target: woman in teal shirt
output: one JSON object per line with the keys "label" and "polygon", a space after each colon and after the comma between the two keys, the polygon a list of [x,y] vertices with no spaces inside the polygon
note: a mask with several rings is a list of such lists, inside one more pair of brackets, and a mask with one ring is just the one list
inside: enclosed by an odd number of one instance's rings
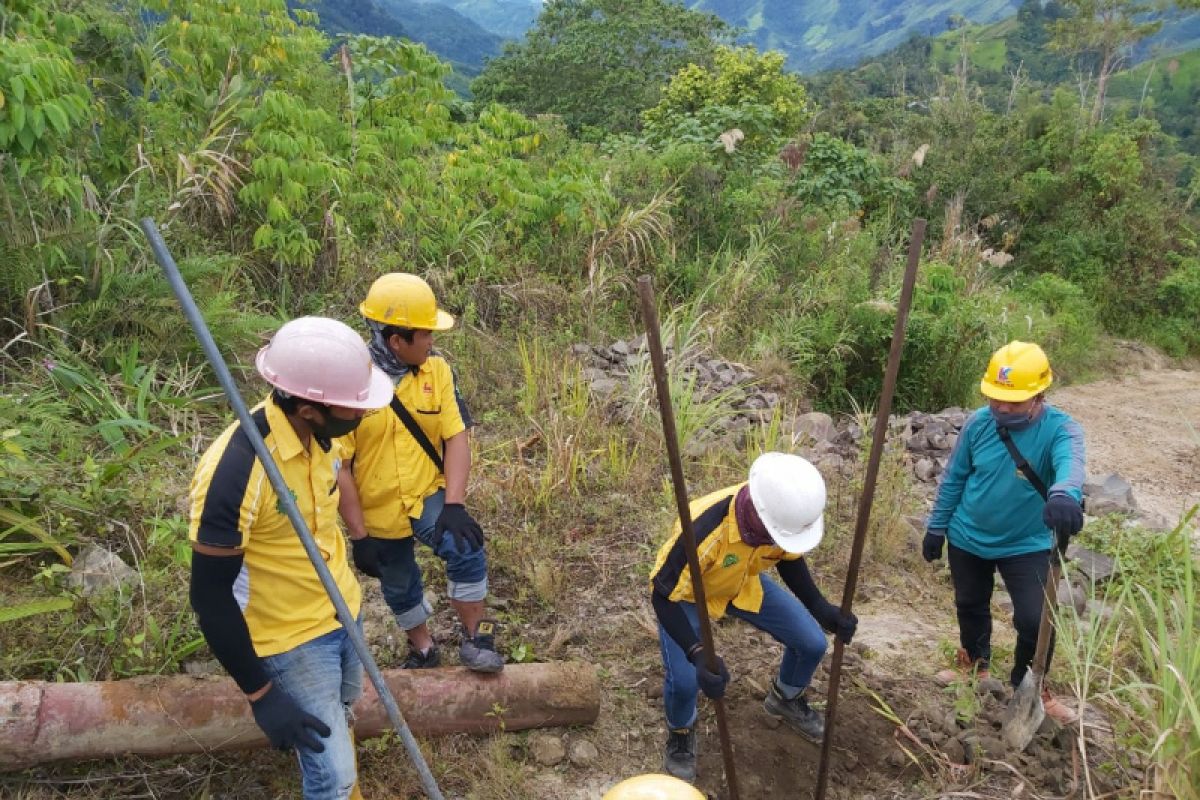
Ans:
{"label": "woman in teal shirt", "polygon": [[[986,673],[990,666],[992,621],[989,606],[997,570],[1013,601],[1017,641],[1010,681],[1016,687],[1028,669],[1035,651],[1045,586],[1056,531],[1065,537],[1076,534],[1083,526],[1081,502],[1084,477],[1084,442],[1081,428],[1068,414],[1046,403],[1044,393],[1054,378],[1047,357],[1037,344],[1014,341],[994,353],[980,387],[989,404],[973,413],[963,427],[940,484],[923,543],[923,556],[929,563],[940,558],[947,539],[960,635],[959,666]],[[1000,435],[1005,429],[1015,447],[1047,487],[1045,498],[1024,475]],[[1064,723],[1073,722],[1074,711],[1047,695],[1044,699],[1047,713]]]}

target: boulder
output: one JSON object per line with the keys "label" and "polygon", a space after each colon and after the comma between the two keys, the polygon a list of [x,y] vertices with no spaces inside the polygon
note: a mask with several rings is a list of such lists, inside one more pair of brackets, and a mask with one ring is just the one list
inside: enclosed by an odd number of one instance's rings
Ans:
{"label": "boulder", "polygon": [[572,743],[569,753],[569,759],[572,764],[577,767],[585,768],[593,766],[599,758],[599,752],[595,745],[591,742],[585,739],[581,739]]}
{"label": "boulder", "polygon": [[1087,512],[1092,515],[1119,514],[1133,514],[1137,512],[1137,506],[1134,498],[1132,486],[1118,474],[1112,473],[1095,482],[1091,481],[1085,482],[1083,492],[1087,499]]}
{"label": "boulder", "polygon": [[798,416],[793,423],[793,429],[796,434],[802,434],[819,443],[832,441],[838,434],[833,420],[830,415],[820,412],[811,412]]}
{"label": "boulder", "polygon": [[566,756],[566,751],[560,738],[552,735],[541,734],[530,738],[530,752],[537,763],[543,766],[554,766],[562,762]]}
{"label": "boulder", "polygon": [[137,573],[122,560],[119,556],[96,544],[88,544],[75,559],[70,573],[67,577],[67,585],[81,590],[83,596],[90,596],[99,592],[121,586],[132,581],[137,577]]}

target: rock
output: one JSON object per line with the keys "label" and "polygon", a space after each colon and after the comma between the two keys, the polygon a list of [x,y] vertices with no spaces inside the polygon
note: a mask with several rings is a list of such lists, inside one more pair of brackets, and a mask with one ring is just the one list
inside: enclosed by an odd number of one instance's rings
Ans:
{"label": "rock", "polygon": [[569,754],[569,760],[575,767],[586,768],[590,767],[596,763],[599,757],[599,752],[595,745],[586,739],[582,739],[572,743]]}
{"label": "rock", "polygon": [[226,674],[222,666],[214,659],[198,660],[184,662],[183,667],[184,673],[188,675],[199,676],[223,676]]}
{"label": "rock", "polygon": [[556,735],[540,734],[530,738],[530,751],[536,761],[543,766],[554,766],[562,762],[566,756],[566,752],[562,742]]}
{"label": "rock", "polygon": [[963,765],[969,763],[966,753],[961,742],[956,739],[950,739],[944,744],[943,751],[947,758],[952,764]]}
{"label": "rock", "polygon": [[590,345],[582,343],[576,343],[571,346],[571,352],[577,356],[584,357],[590,357],[593,353],[592,347]]}
{"label": "rock", "polygon": [[605,398],[609,397],[615,393],[621,384],[616,380],[608,377],[604,377],[590,381],[590,385],[591,391],[595,394]]}
{"label": "rock", "polygon": [[1111,619],[1114,613],[1113,608],[1099,600],[1087,600],[1087,611],[1089,615],[1097,617],[1106,622]]}
{"label": "rock", "polygon": [[1087,513],[1091,515],[1120,514],[1133,514],[1137,512],[1137,507],[1133,494],[1132,486],[1121,476],[1114,473],[1106,476],[1098,482],[1085,482],[1083,492],[1087,500]]}
{"label": "rock", "polygon": [[922,458],[917,463],[914,469],[914,473],[917,478],[923,482],[928,483],[932,482],[936,479],[938,472],[936,464],[933,460],[926,458]]}
{"label": "rock", "polygon": [[612,344],[610,348],[611,352],[623,357],[629,355],[631,351],[629,343],[622,340],[618,340]]}
{"label": "rock", "polygon": [[1087,592],[1071,583],[1065,578],[1060,580],[1057,586],[1057,605],[1064,608],[1073,608],[1076,614],[1082,615],[1086,611],[1088,600]]}
{"label": "rock", "polygon": [[1110,579],[1115,574],[1116,568],[1114,559],[1084,547],[1073,542],[1068,548],[1067,555],[1074,563],[1075,569],[1087,578],[1088,582],[1092,584],[1099,584]]}
{"label": "rock", "polygon": [[67,585],[81,590],[83,596],[90,596],[104,590],[116,588],[136,579],[137,573],[115,554],[96,544],[88,544],[75,559],[70,573],[67,577]]}
{"label": "rock", "polygon": [[1001,701],[1005,699],[1006,693],[1004,684],[996,678],[989,677],[979,681],[976,686],[976,692],[980,695],[989,695]]}
{"label": "rock", "polygon": [[909,758],[902,752],[897,750],[893,750],[888,753],[886,760],[888,765],[898,769],[906,766],[909,764]]}
{"label": "rock", "polygon": [[820,412],[811,412],[799,416],[794,420],[793,427],[796,434],[803,434],[813,439],[814,442],[830,442],[838,435],[831,415]]}
{"label": "rock", "polygon": [[994,760],[1004,760],[1006,753],[1006,748],[1002,740],[996,737],[988,736],[980,739],[979,745],[985,756]]}

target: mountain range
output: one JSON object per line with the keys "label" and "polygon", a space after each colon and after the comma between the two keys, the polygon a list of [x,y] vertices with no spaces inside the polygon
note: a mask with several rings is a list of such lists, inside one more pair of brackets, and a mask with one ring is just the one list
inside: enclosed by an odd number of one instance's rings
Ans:
{"label": "mountain range", "polygon": [[[789,67],[804,74],[849,65],[898,47],[914,34],[935,35],[946,30],[953,19],[987,24],[1014,15],[1021,0],[685,0],[689,7],[715,14],[740,31],[740,40],[755,45],[760,50],[775,49],[787,54]],[[401,36],[423,43],[466,75],[476,73],[486,60],[501,53],[504,41],[520,38],[536,19],[543,0],[308,0],[303,7],[316,10],[327,32]],[[1197,46],[1199,37],[1196,25],[1169,25],[1146,46],[1175,51]]]}

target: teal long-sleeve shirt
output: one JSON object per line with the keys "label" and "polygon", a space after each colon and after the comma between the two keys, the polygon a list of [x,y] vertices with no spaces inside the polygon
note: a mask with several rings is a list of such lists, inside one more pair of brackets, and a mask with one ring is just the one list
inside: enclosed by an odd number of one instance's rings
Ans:
{"label": "teal long-sleeve shirt", "polygon": [[[1018,469],[997,432],[995,421],[988,406],[975,411],[964,424],[940,483],[928,525],[929,530],[947,530],[950,543],[979,557],[993,560],[1052,548],[1053,536],[1042,520],[1043,498]],[[1049,488],[1050,495],[1061,493],[1081,501],[1085,471],[1085,455],[1082,429],[1068,414],[1047,404],[1036,421],[1024,429],[1012,431],[1012,441]]]}

